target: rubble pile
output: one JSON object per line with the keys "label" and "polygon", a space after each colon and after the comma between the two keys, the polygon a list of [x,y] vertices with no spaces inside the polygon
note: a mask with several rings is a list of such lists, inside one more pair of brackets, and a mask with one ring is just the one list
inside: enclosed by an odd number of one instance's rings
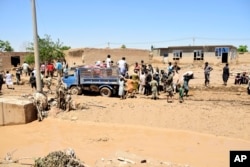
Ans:
{"label": "rubble pile", "polygon": [[35,160],[35,164],[34,167],[87,167],[78,159],[77,159],[74,153],[72,154],[68,154],[67,152],[59,151],[49,153],[46,157],[42,158],[39,158]]}

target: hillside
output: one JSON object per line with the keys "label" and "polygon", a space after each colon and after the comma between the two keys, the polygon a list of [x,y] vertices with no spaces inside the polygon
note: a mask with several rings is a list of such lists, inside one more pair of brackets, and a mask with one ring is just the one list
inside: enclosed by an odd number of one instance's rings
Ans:
{"label": "hillside", "polygon": [[83,56],[84,58],[84,63],[87,64],[94,64],[94,62],[99,61],[97,60],[102,61],[106,59],[107,55],[111,55],[111,59],[115,62],[116,62],[122,58],[122,57],[126,57],[127,59],[128,64],[130,65],[135,63],[135,61],[139,61],[144,60],[145,64],[149,62],[149,50],[131,49],[126,48],[126,49],[117,48],[115,49],[106,48],[102,49],[98,48],[80,48],[76,49],[71,49],[65,52],[66,56],[66,61],[70,64],[68,65],[73,65],[75,62],[77,66],[83,64],[82,59]]}

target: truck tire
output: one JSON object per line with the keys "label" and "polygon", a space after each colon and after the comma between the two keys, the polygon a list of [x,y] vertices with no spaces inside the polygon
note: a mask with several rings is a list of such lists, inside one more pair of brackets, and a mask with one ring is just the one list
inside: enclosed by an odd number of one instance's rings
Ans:
{"label": "truck tire", "polygon": [[70,88],[70,93],[73,95],[80,95],[82,93],[81,89],[75,86],[74,86]]}
{"label": "truck tire", "polygon": [[108,97],[110,97],[112,93],[112,92],[109,88],[105,87],[101,88],[100,92],[101,96]]}

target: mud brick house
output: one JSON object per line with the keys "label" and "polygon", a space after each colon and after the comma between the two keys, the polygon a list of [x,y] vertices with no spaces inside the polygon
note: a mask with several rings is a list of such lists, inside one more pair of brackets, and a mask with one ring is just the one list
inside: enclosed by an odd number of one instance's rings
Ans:
{"label": "mud brick house", "polygon": [[29,54],[29,52],[0,52],[0,70],[9,69],[14,68],[12,67],[17,67],[18,64],[22,64],[24,62],[25,56]]}
{"label": "mud brick house", "polygon": [[236,62],[237,58],[237,49],[235,46],[229,45],[208,45],[206,46],[173,46],[165,48],[154,48],[152,51],[154,56],[161,56],[164,62],[164,63],[178,61],[176,62],[185,63],[189,63],[210,61],[216,63],[225,63]]}

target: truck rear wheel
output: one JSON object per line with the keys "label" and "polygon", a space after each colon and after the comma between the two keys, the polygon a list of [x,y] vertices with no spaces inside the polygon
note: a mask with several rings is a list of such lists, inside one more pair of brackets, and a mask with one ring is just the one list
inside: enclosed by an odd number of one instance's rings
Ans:
{"label": "truck rear wheel", "polygon": [[100,93],[102,96],[109,97],[111,96],[112,92],[109,88],[105,87],[103,87],[102,89],[101,87]]}
{"label": "truck rear wheel", "polygon": [[79,95],[83,92],[80,90],[81,89],[75,86],[74,86],[70,88],[70,93],[73,95]]}

